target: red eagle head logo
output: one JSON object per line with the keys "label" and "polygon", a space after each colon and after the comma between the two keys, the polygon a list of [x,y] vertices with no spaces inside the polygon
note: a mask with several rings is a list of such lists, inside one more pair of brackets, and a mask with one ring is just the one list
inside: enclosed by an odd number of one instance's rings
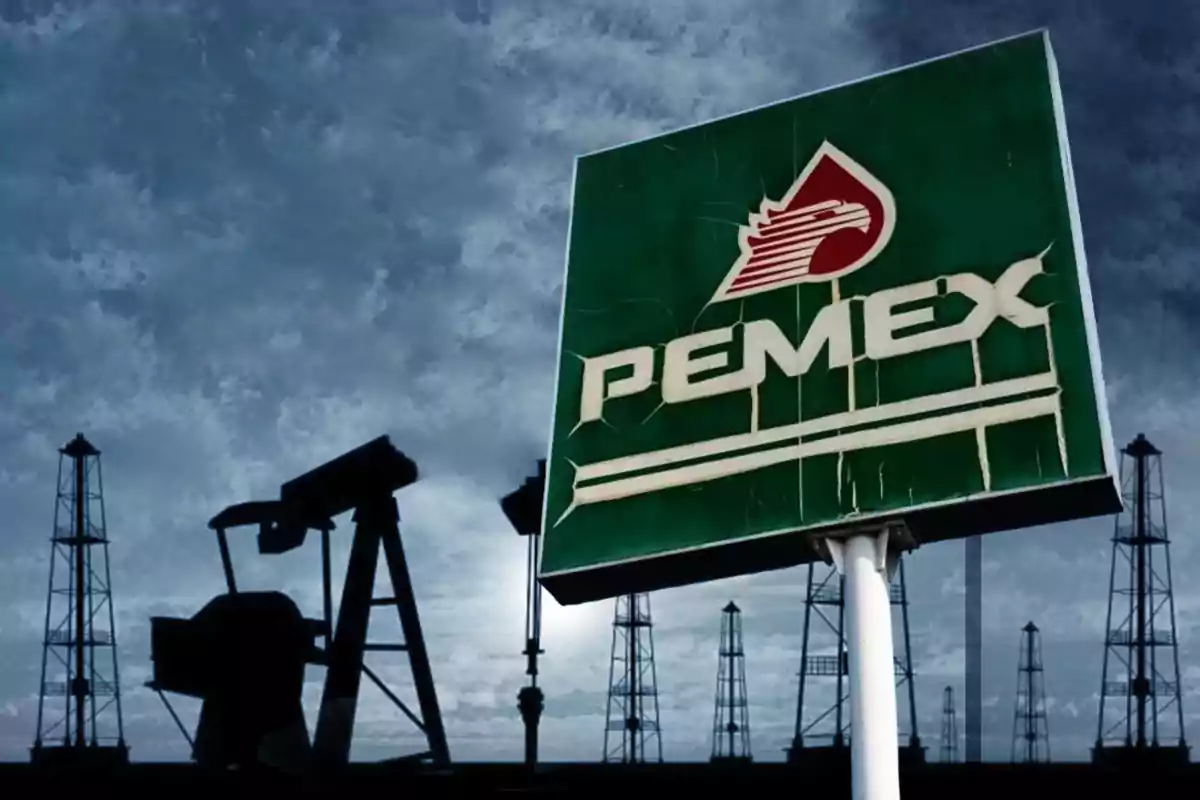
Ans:
{"label": "red eagle head logo", "polygon": [[750,214],[749,224],[738,228],[741,254],[709,303],[729,300],[804,283],[829,281],[849,274],[871,262],[886,247],[894,228],[896,212],[894,199],[889,189],[857,162],[827,141],[820,146],[785,195],[778,202],[763,198],[759,212]]}

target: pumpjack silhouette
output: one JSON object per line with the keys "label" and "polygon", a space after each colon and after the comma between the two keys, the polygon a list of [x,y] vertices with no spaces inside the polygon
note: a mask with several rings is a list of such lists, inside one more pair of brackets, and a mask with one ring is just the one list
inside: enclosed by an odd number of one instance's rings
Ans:
{"label": "pumpjack silhouette", "polygon": [[[348,764],[361,679],[365,675],[425,734],[429,749],[397,760],[448,765],[448,747],[398,525],[399,515],[393,492],[417,481],[418,467],[382,436],[280,486],[279,499],[236,504],[221,511],[208,524],[216,533],[227,589],[190,619],[158,617],[151,620],[153,679],[148,683],[171,708],[163,692],[173,692],[204,699],[194,739],[187,734],[196,763],[214,767],[273,767],[290,771],[337,770]],[[292,599],[282,592],[240,592],[237,586],[226,531],[243,526],[257,526],[259,554],[282,554],[302,546],[310,530],[319,531],[322,554],[323,620],[305,618]],[[407,652],[418,702],[419,716],[409,709],[364,661],[366,652]],[[333,621],[330,536],[335,527],[331,518],[353,509],[355,526],[336,625]],[[310,744],[301,703],[305,667],[310,664],[326,666],[327,670],[314,737]],[[370,609],[381,606],[397,608],[404,643],[368,643]],[[393,590],[392,597],[373,597],[376,573],[381,550]]]}

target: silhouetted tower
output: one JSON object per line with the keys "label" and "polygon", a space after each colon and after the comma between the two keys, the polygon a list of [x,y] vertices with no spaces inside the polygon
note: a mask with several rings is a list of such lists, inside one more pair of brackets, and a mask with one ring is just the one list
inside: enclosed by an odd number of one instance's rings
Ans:
{"label": "silhouetted tower", "polygon": [[956,763],[958,759],[958,731],[953,689],[949,686],[944,688],[941,736],[940,761],[944,763]]}
{"label": "silhouetted tower", "polygon": [[[789,761],[798,762],[806,748],[820,747],[849,748],[848,682],[848,662],[843,594],[844,580],[832,566],[818,583],[815,576],[822,565],[810,564],[808,569],[797,707],[792,746],[787,750]],[[902,640],[896,650],[895,662],[896,688],[906,688],[906,702],[897,706],[907,709],[907,720],[901,719],[901,731],[907,722],[907,751],[903,759],[924,759],[918,734],[904,565],[901,559],[889,590],[892,606],[900,611]],[[835,685],[832,704],[814,702],[812,678],[831,679]],[[833,643],[822,646],[815,643],[818,637]],[[834,652],[817,655],[812,652],[819,648]]]}
{"label": "silhouetted tower", "polygon": [[545,459],[537,461],[537,475],[526,479],[522,486],[502,499],[500,506],[518,534],[527,539],[525,646],[523,652],[527,660],[526,674],[530,677],[530,683],[518,691],[518,707],[525,727],[525,765],[531,768],[536,765],[538,757],[538,733],[541,715],[544,710],[544,693],[537,684],[539,655],[544,654],[541,644],[542,613],[542,588],[537,579],[545,486]]}
{"label": "silhouetted tower", "polygon": [[1044,672],[1042,660],[1040,631],[1031,620],[1023,627],[1018,664],[1018,676],[1013,728],[1012,761],[1029,763],[1048,762],[1050,758],[1047,712],[1045,700]]}
{"label": "silhouetted tower", "polygon": [[[1094,761],[1146,760],[1188,761],[1182,702],[1161,452],[1140,434],[1122,450],[1121,481],[1125,512],[1117,515],[1113,539],[1108,610],[1097,738],[1093,757]],[[1160,746],[1160,739],[1175,739],[1175,745]]]}
{"label": "silhouetted tower", "polygon": [[99,451],[79,434],[60,451],[38,710],[37,733],[31,754],[34,761],[128,761],[128,749],[124,740],[108,552]]}
{"label": "silhouetted tower", "polygon": [[604,747],[604,762],[643,763],[649,761],[662,761],[656,676],[649,593],[622,595],[616,598]]}
{"label": "silhouetted tower", "polygon": [[751,761],[750,732],[741,618],[738,606],[732,600],[722,611],[718,657],[718,669],[714,716],[712,761]]}

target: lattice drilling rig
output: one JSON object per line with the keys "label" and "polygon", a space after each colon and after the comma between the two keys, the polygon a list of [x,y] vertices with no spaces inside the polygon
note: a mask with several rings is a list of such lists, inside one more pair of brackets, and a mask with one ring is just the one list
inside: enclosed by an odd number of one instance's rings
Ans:
{"label": "lattice drilling rig", "polygon": [[663,762],[659,722],[659,710],[649,593],[620,595],[615,602],[608,702],[604,741],[604,762],[628,763]]}
{"label": "lattice drilling rig", "polygon": [[[788,763],[800,765],[826,760],[849,760],[848,659],[844,596],[844,578],[832,567],[826,568],[823,579],[816,580],[822,565],[810,564],[808,568],[798,693],[794,734],[791,747],[786,750]],[[889,589],[892,607],[899,610],[901,639],[894,667],[897,690],[904,689],[906,702],[900,705],[908,713],[900,715],[902,728],[907,717],[908,736],[905,746],[898,742],[900,763],[924,763],[924,751],[918,734],[904,561],[901,560]],[[834,684],[832,703],[814,701],[815,687],[812,678],[824,679]],[[813,654],[822,638],[832,644],[833,653]]]}
{"label": "lattice drilling rig", "polygon": [[714,712],[712,762],[748,762],[752,760],[748,701],[745,668],[745,661],[740,608],[731,600],[723,609],[718,652],[718,670]]}
{"label": "lattice drilling rig", "polygon": [[942,722],[941,732],[940,759],[941,763],[956,763],[958,759],[958,727],[953,688],[949,686],[944,688],[943,699]]}
{"label": "lattice drilling rig", "polygon": [[31,752],[33,763],[74,764],[123,764],[129,760],[124,735],[114,613],[99,451],[80,433],[60,451],[49,582],[45,620],[36,737]]}
{"label": "lattice drilling rig", "polygon": [[1018,675],[1012,739],[1012,761],[1028,763],[1049,762],[1050,750],[1040,631],[1031,620],[1022,629],[1020,652],[1018,662]]}
{"label": "lattice drilling rig", "polygon": [[[1111,764],[1170,765],[1187,763],[1190,755],[1185,736],[1180,675],[1161,451],[1140,434],[1122,450],[1121,481],[1125,511],[1116,517],[1111,561],[1109,599],[1096,742],[1092,754],[1094,763]],[[1174,744],[1160,744],[1162,739],[1174,740]]]}

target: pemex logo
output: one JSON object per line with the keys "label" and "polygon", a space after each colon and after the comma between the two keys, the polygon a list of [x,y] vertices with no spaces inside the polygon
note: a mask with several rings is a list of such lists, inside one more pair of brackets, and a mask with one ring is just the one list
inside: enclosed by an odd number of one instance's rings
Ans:
{"label": "pemex logo", "polygon": [[[618,351],[576,355],[581,362],[578,420],[568,437],[587,424],[604,423],[607,404],[647,392],[657,392],[662,400],[654,412],[718,396],[746,392],[750,397],[745,432],[713,437],[697,425],[693,441],[584,463],[571,462],[575,472],[572,501],[555,526],[578,506],[695,484],[823,455],[838,455],[839,487],[843,454],[974,430],[985,491],[992,489],[985,428],[1046,415],[1055,418],[1061,462],[1067,468],[1059,379],[1050,332],[1049,305],[1036,305],[1021,295],[1026,285],[1042,272],[1049,245],[1007,265],[994,280],[967,270],[879,289],[863,296],[843,297],[837,280],[869,264],[888,244],[896,224],[896,206],[891,190],[861,165],[827,141],[822,144],[780,200],[764,199],[739,232],[740,254],[709,303],[724,302],[804,283],[830,282],[830,299],[798,330],[769,316],[685,333],[665,343],[642,343]],[[970,342],[973,379],[963,385],[893,400],[858,398],[854,370],[913,353],[941,349]],[[814,369],[846,369],[845,409],[771,427],[760,426],[758,389],[772,371],[797,380]],[[977,342],[1001,318],[1011,327],[1044,330],[1048,368],[1039,374],[985,381]],[[960,321],[940,325],[933,304],[948,294],[970,301],[971,311]],[[856,352],[853,331],[856,314],[863,328],[863,353]],[[851,486],[851,503],[858,509],[857,489]]]}
{"label": "pemex logo", "polygon": [[849,274],[871,262],[886,246],[894,230],[896,210],[892,192],[865,168],[827,140],[818,149],[783,197],[776,202],[764,197],[758,213],[751,213],[748,225],[739,226],[740,255],[710,302],[713,303],[740,298],[802,283],[830,281]]}

